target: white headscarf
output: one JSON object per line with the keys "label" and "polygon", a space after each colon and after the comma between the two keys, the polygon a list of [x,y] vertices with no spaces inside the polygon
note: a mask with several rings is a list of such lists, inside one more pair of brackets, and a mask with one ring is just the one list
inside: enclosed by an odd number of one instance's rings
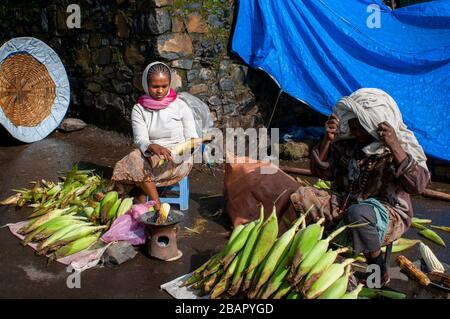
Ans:
{"label": "white headscarf", "polygon": [[[144,90],[147,95],[151,95],[149,94],[148,81],[148,74],[151,67],[157,64],[161,64],[165,66],[169,69],[170,75],[170,83],[172,79],[171,69],[169,66],[164,63],[159,61],[155,61],[155,62],[150,63],[145,69],[142,76],[142,85]],[[167,94],[171,93],[170,92],[170,90],[169,90]]]}
{"label": "white headscarf", "polygon": [[384,143],[380,142],[377,130],[379,124],[386,121],[394,128],[398,139],[405,152],[409,153],[418,163],[421,166],[427,169],[426,162],[427,159],[422,148],[418,142],[412,131],[409,130],[403,121],[401,113],[394,99],[388,94],[380,89],[370,88],[363,88],[356,91],[349,96],[344,97],[339,100],[336,105],[335,110],[336,115],[340,118],[340,131],[339,138],[344,139],[352,138],[348,124],[348,121],[353,118],[357,118],[366,131],[377,140],[362,149],[368,155],[379,154],[385,151],[386,147]]}

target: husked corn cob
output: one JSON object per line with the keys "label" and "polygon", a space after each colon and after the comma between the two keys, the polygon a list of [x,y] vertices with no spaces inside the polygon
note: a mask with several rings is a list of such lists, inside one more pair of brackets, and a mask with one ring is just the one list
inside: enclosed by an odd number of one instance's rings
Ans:
{"label": "husked corn cob", "polygon": [[426,264],[430,272],[438,272],[443,273],[445,270],[444,266],[443,266],[428,246],[421,242],[419,246],[420,253]]}

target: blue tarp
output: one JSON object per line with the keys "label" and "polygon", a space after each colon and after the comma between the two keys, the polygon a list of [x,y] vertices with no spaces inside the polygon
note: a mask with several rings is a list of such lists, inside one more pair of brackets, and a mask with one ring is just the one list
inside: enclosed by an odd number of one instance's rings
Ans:
{"label": "blue tarp", "polygon": [[[330,114],[338,99],[362,87],[379,88],[389,93],[397,102],[402,112],[405,122],[414,132],[427,154],[450,161],[450,0],[437,0],[398,9],[393,11],[378,0],[240,0],[232,47],[251,67],[263,69],[274,78],[283,91],[306,103],[314,109],[326,115]],[[376,4],[381,11],[375,11],[370,5]],[[379,26],[379,28],[368,28],[368,20],[370,26]]]}

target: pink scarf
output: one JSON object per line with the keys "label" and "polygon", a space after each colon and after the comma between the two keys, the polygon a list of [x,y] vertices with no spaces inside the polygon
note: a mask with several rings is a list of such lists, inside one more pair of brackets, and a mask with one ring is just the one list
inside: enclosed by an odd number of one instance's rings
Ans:
{"label": "pink scarf", "polygon": [[177,97],[177,94],[175,90],[171,89],[170,88],[168,95],[161,100],[156,100],[149,95],[146,95],[148,94],[142,96],[138,99],[137,103],[141,105],[145,108],[147,109],[156,111],[157,110],[161,110],[166,108],[173,102],[174,102]]}

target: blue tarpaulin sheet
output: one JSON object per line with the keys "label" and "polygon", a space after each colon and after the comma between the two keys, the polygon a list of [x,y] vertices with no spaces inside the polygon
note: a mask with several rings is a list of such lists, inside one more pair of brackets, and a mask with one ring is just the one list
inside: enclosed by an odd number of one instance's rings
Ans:
{"label": "blue tarpaulin sheet", "polygon": [[437,0],[392,10],[379,0],[240,0],[236,24],[231,47],[251,67],[262,69],[274,78],[283,91],[306,103],[314,109],[326,115],[330,114],[339,98],[348,95],[362,87],[379,88],[389,93],[396,101],[402,112],[405,123],[414,133],[428,155],[450,161],[450,0]]}

